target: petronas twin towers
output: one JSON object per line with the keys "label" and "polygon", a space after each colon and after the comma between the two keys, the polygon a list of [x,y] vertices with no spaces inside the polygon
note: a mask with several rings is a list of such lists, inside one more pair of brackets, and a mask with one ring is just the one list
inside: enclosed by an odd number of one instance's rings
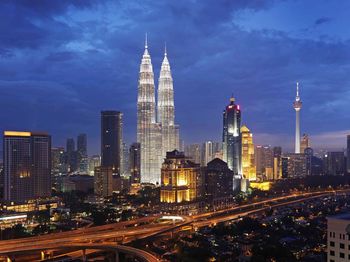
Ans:
{"label": "petronas twin towers", "polygon": [[138,86],[137,115],[137,140],[140,144],[141,152],[141,183],[151,183],[155,184],[160,182],[161,166],[167,152],[174,150],[179,148],[179,126],[175,124],[175,113],[174,100],[173,81],[166,50],[165,51],[160,73],[158,84],[158,100],[156,104],[154,77],[153,68],[150,55],[148,49],[147,38],[146,36],[145,46],[145,50],[141,61]]}

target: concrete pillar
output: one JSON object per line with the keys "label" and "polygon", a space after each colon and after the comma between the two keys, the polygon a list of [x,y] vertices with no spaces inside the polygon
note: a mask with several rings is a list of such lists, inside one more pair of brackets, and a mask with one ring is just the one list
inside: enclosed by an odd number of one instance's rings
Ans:
{"label": "concrete pillar", "polygon": [[45,260],[45,252],[43,251],[41,251],[41,260]]}

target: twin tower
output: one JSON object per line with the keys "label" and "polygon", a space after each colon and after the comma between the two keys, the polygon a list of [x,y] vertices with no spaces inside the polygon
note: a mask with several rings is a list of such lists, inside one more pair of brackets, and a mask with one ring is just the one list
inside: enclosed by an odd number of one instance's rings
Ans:
{"label": "twin tower", "polygon": [[167,152],[172,151],[179,148],[179,126],[175,124],[175,115],[174,98],[173,81],[172,77],[166,49],[165,50],[159,77],[157,95],[157,102],[156,102],[154,78],[153,68],[150,55],[148,50],[147,37],[146,35],[145,48],[140,67],[138,86],[137,111],[137,140],[140,145],[141,152],[140,153],[141,158],[140,173],[142,183],[151,183],[155,184],[160,182],[161,166]]}

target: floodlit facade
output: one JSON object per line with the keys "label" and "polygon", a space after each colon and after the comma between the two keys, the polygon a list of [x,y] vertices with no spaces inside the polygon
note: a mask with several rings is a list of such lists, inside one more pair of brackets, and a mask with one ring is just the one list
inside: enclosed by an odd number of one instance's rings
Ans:
{"label": "floodlit facade", "polygon": [[303,134],[301,141],[300,148],[300,152],[302,153],[306,153],[304,152],[305,150],[306,149],[311,147],[310,139],[308,135],[309,134]]}
{"label": "floodlit facade", "polygon": [[294,102],[293,105],[294,108],[296,112],[296,120],[295,139],[295,153],[298,154],[300,153],[300,111],[302,107],[302,103],[299,94],[299,83],[297,83],[296,97]]}
{"label": "floodlit facade", "polygon": [[162,142],[162,158],[166,158],[166,152],[170,152],[176,149],[179,149],[179,126],[175,124],[175,113],[174,98],[173,81],[170,66],[167,55],[167,52],[165,48],[164,58],[162,62],[158,85],[157,118],[161,126]]}
{"label": "floodlit facade", "polygon": [[349,261],[350,259],[350,214],[342,214],[327,218],[327,262],[342,262]]}
{"label": "floodlit facade", "polygon": [[185,157],[184,153],[175,150],[171,152],[168,152],[161,169],[161,203],[180,203],[184,202],[195,201],[201,194],[201,184],[200,165],[196,164],[189,160]]}
{"label": "floodlit facade", "polygon": [[8,201],[21,202],[39,198],[51,197],[51,137],[46,133],[21,132],[13,131],[4,131],[4,200]]}
{"label": "floodlit facade", "polygon": [[235,100],[232,96],[230,99],[230,104],[226,108],[223,113],[223,160],[227,163],[229,168],[234,172],[234,176],[242,176],[242,167],[241,163],[242,161],[242,153],[241,134],[240,130],[241,126],[241,111],[239,105],[235,104]]}
{"label": "floodlit facade", "polygon": [[249,180],[250,181],[255,181],[256,179],[256,173],[255,158],[254,149],[253,136],[249,129],[248,130],[247,126],[243,125],[241,128],[242,142],[242,168],[243,176],[244,178]]}
{"label": "floodlit facade", "polygon": [[161,125],[156,122],[156,111],[155,90],[153,69],[150,55],[148,51],[147,38],[146,39],[144,53],[141,62],[139,75],[138,88],[137,111],[137,142],[140,143],[141,149],[141,182],[146,183],[151,183],[155,184],[160,182],[160,173],[163,151],[158,149],[162,149]]}

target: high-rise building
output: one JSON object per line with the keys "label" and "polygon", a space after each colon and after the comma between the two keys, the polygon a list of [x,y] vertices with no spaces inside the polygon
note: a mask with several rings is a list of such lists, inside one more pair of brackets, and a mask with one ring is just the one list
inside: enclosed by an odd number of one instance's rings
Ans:
{"label": "high-rise building", "polygon": [[201,166],[206,166],[208,162],[209,162],[214,159],[215,154],[214,153],[213,142],[211,141],[207,141],[203,143],[202,148]]}
{"label": "high-rise building", "polygon": [[55,175],[64,173],[68,170],[66,170],[65,157],[65,152],[63,147],[56,147],[51,149],[51,171],[52,175]]}
{"label": "high-rise building", "polygon": [[5,131],[4,134],[4,189],[4,200],[9,201],[23,202],[24,201],[51,196],[51,137],[46,133],[23,132],[11,131]]}
{"label": "high-rise building", "polygon": [[121,175],[124,177],[128,177],[130,174],[129,159],[129,148],[126,143],[123,143],[122,146],[122,150],[121,167]]}
{"label": "high-rise building", "polygon": [[242,144],[242,173],[244,178],[249,180],[250,181],[255,181],[256,179],[256,174],[255,157],[253,140],[253,136],[249,129],[248,130],[247,126],[243,125],[241,128]]}
{"label": "high-rise building", "polygon": [[169,62],[167,56],[167,52],[165,48],[164,58],[162,62],[158,85],[157,117],[158,121],[161,125],[162,143],[162,158],[165,158],[166,152],[170,152],[176,149],[179,150],[179,126],[175,124],[175,113],[174,98],[173,81]]}
{"label": "high-rise building", "polygon": [[282,152],[282,148],[280,147],[273,147],[273,180],[276,180],[282,178],[282,158],[281,160]]}
{"label": "high-rise building", "polygon": [[350,230],[349,226],[350,222],[350,214],[346,213],[330,217],[327,217],[327,262],[342,262],[349,261],[350,257],[350,249],[348,248],[349,242],[349,238]]}
{"label": "high-rise building", "polygon": [[296,178],[305,177],[307,174],[307,158],[305,154],[295,153],[289,153],[284,155],[285,161],[285,170],[283,170],[287,173],[282,176],[285,177],[292,178]]}
{"label": "high-rise building", "polygon": [[235,104],[235,100],[232,96],[230,99],[230,104],[226,108],[223,113],[223,160],[227,163],[229,168],[233,171],[235,176],[242,176],[242,165],[241,167],[242,158],[241,153],[242,155],[241,136],[240,130],[241,126],[241,111],[239,105]]}
{"label": "high-rise building", "polygon": [[68,138],[66,142],[66,162],[68,170],[68,172],[75,172],[77,169],[77,154],[75,150],[75,142],[73,138]]}
{"label": "high-rise building", "polygon": [[138,143],[134,143],[130,146],[129,153],[129,159],[130,175],[130,179],[131,183],[140,183],[140,166],[141,162],[140,149],[140,144]]}
{"label": "high-rise building", "polygon": [[233,179],[234,181],[233,171],[228,168],[227,163],[217,158],[216,158],[211,161],[207,163],[207,166],[203,168],[204,176],[204,188],[205,197],[207,202],[215,201],[215,199],[225,198],[232,197],[234,192],[233,191]]}
{"label": "high-rise building", "polygon": [[296,112],[296,120],[295,139],[295,153],[298,154],[300,153],[300,111],[302,107],[302,103],[300,98],[299,95],[299,83],[297,83],[297,91],[295,100],[293,104],[293,106]]}
{"label": "high-rise building", "polygon": [[85,134],[79,134],[77,138],[77,156],[78,168],[81,173],[87,173],[88,171],[88,163],[87,144],[87,135]]}
{"label": "high-rise building", "polygon": [[198,164],[202,163],[201,162],[201,145],[199,144],[190,144],[185,146],[185,155],[189,157],[192,161]]}
{"label": "high-rise building", "polygon": [[350,174],[350,135],[347,135],[347,173]]}
{"label": "high-rise building", "polygon": [[194,201],[201,197],[202,182],[200,170],[200,165],[196,164],[189,160],[185,157],[184,153],[175,150],[171,152],[168,152],[161,169],[161,202],[166,203],[179,203],[183,202]]}
{"label": "high-rise building", "polygon": [[325,169],[325,174],[332,175],[343,175],[346,173],[345,168],[345,159],[344,152],[328,152],[324,159]]}
{"label": "high-rise building", "polygon": [[101,157],[98,155],[94,155],[89,158],[89,175],[93,176],[94,174],[95,167],[97,167],[101,166]]}
{"label": "high-rise building", "polygon": [[261,181],[269,180],[273,180],[274,173],[273,169],[274,165],[274,153],[272,148],[270,145],[266,145],[262,146],[261,145],[257,145],[255,149],[255,157],[256,171],[257,179]]}
{"label": "high-rise building", "polygon": [[114,169],[114,173],[120,174],[121,161],[122,147],[122,133],[123,123],[122,119],[123,113],[116,111],[102,111],[101,114],[101,167],[110,167]]}
{"label": "high-rise building", "polygon": [[310,140],[308,134],[303,134],[301,141],[300,149],[300,153],[306,153],[304,152],[306,148],[310,148],[311,146]]}
{"label": "high-rise building", "polygon": [[155,184],[160,182],[160,171],[161,167],[163,150],[162,149],[162,142],[161,125],[156,122],[156,110],[155,93],[153,69],[150,55],[148,51],[147,38],[146,36],[145,48],[140,67],[138,86],[137,113],[137,142],[140,143],[141,149],[141,182]]}
{"label": "high-rise building", "polygon": [[101,197],[107,197],[112,195],[113,191],[113,182],[114,168],[110,166],[105,167],[101,166],[97,167],[95,167],[94,174],[94,194]]}

